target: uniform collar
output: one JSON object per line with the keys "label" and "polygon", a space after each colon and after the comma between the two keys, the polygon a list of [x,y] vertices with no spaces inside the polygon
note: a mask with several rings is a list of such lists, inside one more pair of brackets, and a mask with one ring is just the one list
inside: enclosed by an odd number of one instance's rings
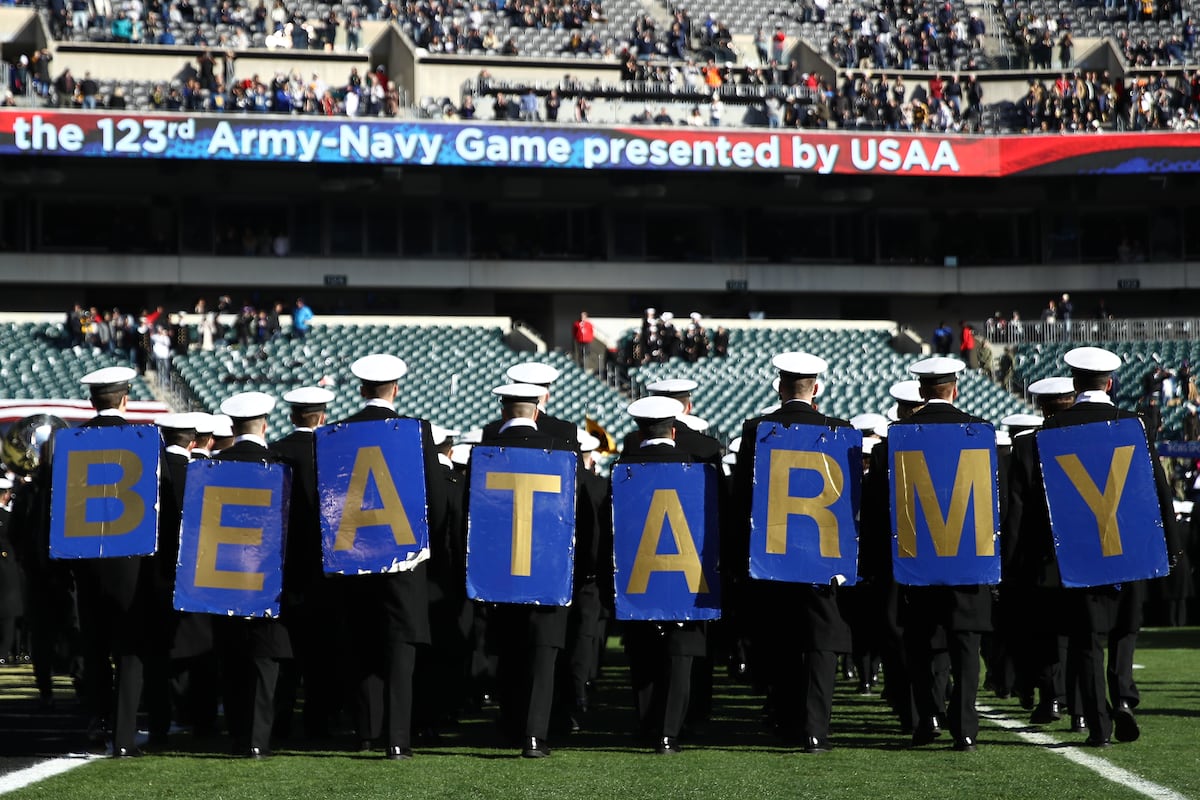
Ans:
{"label": "uniform collar", "polygon": [[261,436],[254,434],[244,434],[234,437],[234,445],[246,441],[254,443],[266,448],[267,446],[266,440]]}
{"label": "uniform collar", "polygon": [[1075,402],[1076,405],[1083,403],[1094,403],[1110,405],[1115,405],[1110,397],[1105,391],[1099,390],[1091,390],[1082,392],[1077,395]]}
{"label": "uniform collar", "polygon": [[299,427],[295,427],[293,432],[304,432],[311,433],[315,430],[313,428],[300,426]]}
{"label": "uniform collar", "polygon": [[938,398],[923,401],[925,405],[943,404],[948,405],[952,405],[952,402],[950,401]]}
{"label": "uniform collar", "polygon": [[186,448],[176,445],[170,445],[165,448],[165,452],[181,455],[190,458],[190,451]]}
{"label": "uniform collar", "polygon": [[118,409],[113,409],[111,408],[98,411],[96,416],[107,417],[115,417],[124,419],[124,414]]}
{"label": "uniform collar", "polygon": [[453,469],[454,467],[453,461],[447,456],[443,453],[437,453],[437,458],[440,464],[441,464],[448,469]]}
{"label": "uniform collar", "polygon": [[206,458],[212,454],[208,449],[202,448],[193,448],[189,453],[190,458]]}
{"label": "uniform collar", "polygon": [[368,400],[366,404],[367,407],[377,407],[384,408],[395,411],[394,403],[390,401],[379,398],[373,398]]}
{"label": "uniform collar", "polygon": [[537,430],[537,425],[535,420],[523,417],[515,417],[508,420],[501,425],[499,432],[503,432],[510,428],[517,427],[528,427]]}
{"label": "uniform collar", "polygon": [[659,445],[665,445],[671,447],[677,446],[674,440],[668,437],[662,438],[655,438],[644,440],[640,445],[642,448]]}

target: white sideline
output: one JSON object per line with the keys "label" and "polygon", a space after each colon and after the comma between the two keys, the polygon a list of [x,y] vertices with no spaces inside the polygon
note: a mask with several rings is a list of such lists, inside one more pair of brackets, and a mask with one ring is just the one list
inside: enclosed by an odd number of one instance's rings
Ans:
{"label": "white sideline", "polygon": [[0,776],[0,795],[13,792],[56,775],[62,774],[87,763],[95,757],[83,755],[76,755],[48,760],[20,770]]}
{"label": "white sideline", "polygon": [[1015,733],[1019,738],[1032,744],[1049,748],[1051,752],[1094,772],[1104,778],[1155,800],[1189,800],[1188,797],[1169,788],[1155,783],[1075,746],[1069,746],[1047,734],[1031,730],[1023,723],[1005,716],[1000,712],[987,706],[978,706],[980,715],[1000,727]]}

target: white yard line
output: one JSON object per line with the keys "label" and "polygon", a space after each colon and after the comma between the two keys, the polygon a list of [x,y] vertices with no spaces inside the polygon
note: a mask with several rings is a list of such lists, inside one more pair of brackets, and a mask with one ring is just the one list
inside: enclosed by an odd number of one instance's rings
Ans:
{"label": "white yard line", "polygon": [[1118,766],[1080,747],[1068,745],[1048,734],[1032,730],[1025,724],[1005,716],[1000,711],[981,705],[978,709],[981,716],[998,726],[1014,733],[1024,741],[1047,748],[1053,753],[1094,772],[1104,778],[1155,800],[1190,800],[1187,796],[1161,785],[1157,784]]}
{"label": "white yard line", "polygon": [[49,760],[39,763],[27,768],[0,776],[0,796],[23,788],[56,775],[62,774],[87,763],[98,756],[76,755]]}

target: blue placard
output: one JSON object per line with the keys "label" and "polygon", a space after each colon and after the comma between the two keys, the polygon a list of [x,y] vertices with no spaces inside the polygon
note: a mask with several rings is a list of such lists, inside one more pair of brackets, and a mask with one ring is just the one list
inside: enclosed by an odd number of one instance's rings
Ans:
{"label": "blue placard", "polygon": [[568,606],[572,597],[575,523],[577,455],[572,452],[526,448],[476,447],[472,450],[468,512],[467,593],[473,599],[492,602]]}
{"label": "blue placard", "polygon": [[290,491],[290,468],[285,465],[205,459],[188,464],[173,607],[179,610],[235,617],[275,617],[279,615],[283,562]]}
{"label": "blue placard", "polygon": [[659,463],[615,465],[612,475],[612,503],[617,620],[698,621],[720,619],[718,479],[715,466],[703,464]]}
{"label": "blue placard", "polygon": [[785,425],[771,421],[759,423],[755,438],[754,482],[751,511],[750,576],[757,579],[816,584],[842,583],[852,584],[857,582],[858,527],[862,474],[862,434],[858,430],[811,425]]}
{"label": "blue placard", "polygon": [[424,457],[420,419],[405,418],[347,423],[318,428],[315,438],[318,494],[320,507],[324,572],[350,575],[391,572],[429,546],[429,535]]}
{"label": "blue placard", "polygon": [[150,424],[62,429],[54,436],[49,553],[51,558],[62,559],[120,557],[154,554],[157,548],[159,476],[162,441],[158,429]]}
{"label": "blue placard", "polygon": [[888,450],[891,491],[894,578],[898,583],[908,585],[995,585],[1000,579],[999,523],[995,429],[988,423],[894,425],[889,428]]}
{"label": "blue placard", "polygon": [[1139,418],[1039,430],[1036,436],[1058,564],[1064,587],[1098,586],[1165,576],[1169,570],[1163,523],[1144,426]]}

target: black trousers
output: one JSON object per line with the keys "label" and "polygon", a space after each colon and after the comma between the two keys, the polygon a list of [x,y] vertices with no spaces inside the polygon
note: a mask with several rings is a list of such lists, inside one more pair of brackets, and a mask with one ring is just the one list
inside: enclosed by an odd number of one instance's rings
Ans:
{"label": "black trousers", "polygon": [[386,720],[387,747],[407,748],[411,746],[411,729],[413,706],[413,676],[417,658],[417,646],[409,642],[393,639],[385,644],[383,672],[368,670],[359,674],[357,684],[358,688],[355,706],[355,726],[360,740],[374,740],[384,735],[384,724]]}
{"label": "black trousers", "polygon": [[[946,651],[933,650],[929,631],[911,631],[907,640],[907,646],[914,699],[919,716],[924,723],[946,712],[949,729],[956,738],[970,737],[977,738],[979,725],[976,704],[981,667],[980,663],[981,633],[972,631],[947,631],[945,635]],[[940,686],[938,662],[948,659],[952,686],[947,704],[944,684]]]}
{"label": "black trousers", "polygon": [[1133,676],[1133,667],[1138,631],[1118,631],[1114,630],[1108,636],[1108,654],[1106,676],[1110,703],[1114,708],[1122,701],[1127,702],[1132,707],[1137,707],[1140,701],[1140,693]]}
{"label": "black trousers", "polygon": [[1078,697],[1080,706],[1072,709],[1073,713],[1084,715],[1090,737],[1105,740],[1111,738],[1112,724],[1106,701],[1106,692],[1104,647],[1108,636],[1106,632],[1076,631],[1069,635],[1068,652],[1068,692]]}
{"label": "black trousers", "polygon": [[275,715],[275,692],[281,664],[277,659],[227,651],[223,656],[223,692],[227,726],[237,751],[255,747],[268,751]]}

